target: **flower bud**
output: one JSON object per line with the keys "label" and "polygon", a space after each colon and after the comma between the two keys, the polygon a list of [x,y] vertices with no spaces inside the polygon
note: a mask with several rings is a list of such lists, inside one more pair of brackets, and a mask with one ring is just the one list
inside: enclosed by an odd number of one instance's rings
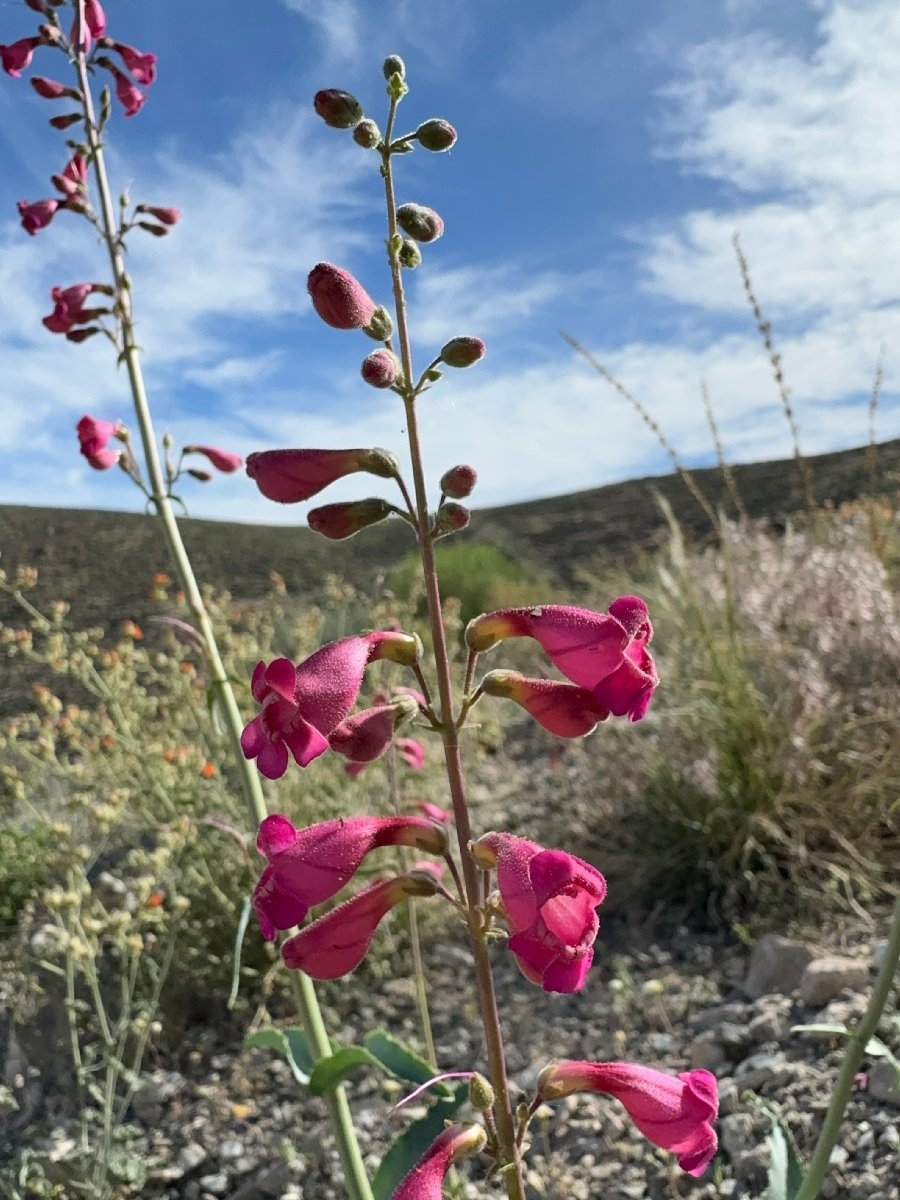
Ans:
{"label": "flower bud", "polygon": [[337,480],[349,474],[361,471],[383,478],[396,478],[399,474],[399,462],[390,451],[380,448],[355,448],[346,450],[284,449],[250,453],[246,462],[247,473],[256,483],[262,493],[268,498],[281,503],[296,503],[310,498]]}
{"label": "flower bud", "polygon": [[422,254],[416,242],[409,238],[403,238],[397,250],[397,256],[398,260],[403,267],[410,269],[414,269],[420,265],[422,261]]}
{"label": "flower bud", "polygon": [[166,226],[174,226],[180,220],[181,214],[179,209],[173,207],[139,204],[136,210],[139,213],[147,213]]}
{"label": "flower bud", "polygon": [[432,534],[436,538],[449,535],[466,527],[470,520],[470,513],[466,506],[451,501],[441,505],[436,517]]}
{"label": "flower bud", "polygon": [[390,338],[394,330],[393,320],[388,310],[384,306],[380,305],[375,307],[370,319],[363,327],[363,332],[374,340],[383,342]]}
{"label": "flower bud", "polygon": [[452,339],[444,345],[438,359],[449,366],[456,368],[465,368],[471,366],[484,357],[486,348],[484,341],[476,337],[463,336]]}
{"label": "flower bud", "polygon": [[137,221],[137,226],[156,237],[160,238],[168,235],[169,229],[167,226],[159,225],[144,221]]}
{"label": "flower bud", "polygon": [[443,494],[455,500],[462,499],[470,495],[477,481],[477,474],[474,468],[468,465],[462,464],[448,469],[440,479],[440,487]]}
{"label": "flower bud", "polygon": [[380,498],[371,498],[360,501],[330,504],[311,510],[308,515],[309,528],[331,540],[342,540],[353,536],[364,528],[384,520],[397,510],[388,502]]}
{"label": "flower bud", "polygon": [[471,1079],[469,1085],[469,1101],[477,1111],[483,1112],[493,1108],[495,1097],[494,1089],[484,1076],[476,1072]]}
{"label": "flower bud", "polygon": [[357,124],[353,132],[353,139],[357,144],[366,149],[375,149],[379,144],[382,137],[378,124],[374,120],[366,118]]}
{"label": "flower bud", "polygon": [[316,112],[330,127],[342,129],[355,127],[365,116],[362,107],[353,95],[340,89],[325,89],[317,92],[314,98],[314,107]]}
{"label": "flower bud", "polygon": [[383,389],[393,386],[401,376],[401,365],[396,355],[386,349],[380,349],[373,352],[364,359],[361,369],[362,378],[373,387]]}
{"label": "flower bud", "polygon": [[51,118],[48,123],[54,128],[58,130],[64,130],[76,123],[84,119],[82,113],[75,113],[71,114],[59,116]]}
{"label": "flower bud", "polygon": [[377,309],[374,302],[359,282],[349,272],[331,264],[322,262],[316,265],[309,274],[307,287],[315,310],[325,323],[337,329],[356,329],[365,327],[372,321]]}
{"label": "flower bud", "polygon": [[457,139],[456,129],[444,119],[432,118],[421,124],[416,131],[416,137],[425,150],[433,152],[441,152],[449,150],[455,143]]}
{"label": "flower bud", "polygon": [[405,78],[405,65],[403,59],[397,55],[390,55],[384,60],[383,67],[384,78],[389,82],[394,74],[400,75],[401,80]]}
{"label": "flower bud", "polygon": [[429,243],[439,238],[444,233],[444,222],[438,213],[432,209],[413,203],[406,203],[397,209],[397,223],[402,230],[418,242]]}
{"label": "flower bud", "polygon": [[214,478],[210,472],[200,469],[191,467],[187,469],[186,473],[199,482],[209,482]]}

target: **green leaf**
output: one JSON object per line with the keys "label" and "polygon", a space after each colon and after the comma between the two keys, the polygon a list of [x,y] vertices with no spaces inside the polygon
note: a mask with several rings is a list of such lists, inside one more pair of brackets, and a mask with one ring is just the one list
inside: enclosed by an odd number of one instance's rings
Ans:
{"label": "green leaf", "polygon": [[[850,1030],[843,1023],[811,1023],[813,1024],[798,1025],[791,1028],[790,1033],[815,1033],[831,1036],[850,1036]],[[892,1052],[886,1044],[877,1037],[871,1037],[867,1043],[864,1051],[867,1056],[880,1058],[885,1057],[893,1061]]]}
{"label": "green leaf", "polygon": [[309,1080],[309,1087],[312,1094],[321,1095],[333,1088],[355,1071],[362,1067],[373,1066],[383,1070],[383,1064],[366,1048],[358,1046],[349,1046],[340,1049],[326,1058],[320,1060],[316,1063]]}
{"label": "green leaf", "polygon": [[468,1083],[462,1083],[449,1096],[436,1101],[425,1116],[411,1125],[395,1140],[387,1151],[378,1168],[372,1183],[373,1200],[388,1200],[403,1178],[423,1156],[432,1143],[443,1131],[446,1121],[452,1119],[459,1108],[468,1099]]}
{"label": "green leaf", "polygon": [[247,1035],[244,1044],[247,1048],[259,1047],[273,1049],[286,1059],[298,1083],[305,1086],[309,1084],[314,1061],[307,1045],[303,1031],[298,1028],[285,1028],[270,1026]]}
{"label": "green leaf", "polygon": [[770,1154],[768,1178],[767,1200],[792,1200],[797,1194],[803,1181],[804,1173],[796,1143],[790,1130],[783,1122],[779,1113],[763,1099],[748,1091],[742,1098],[749,1101],[769,1118],[770,1130],[766,1139]]}
{"label": "green leaf", "polygon": [[240,980],[240,971],[242,948],[251,913],[251,900],[248,895],[244,901],[236,932],[233,959],[233,968],[231,986],[227,1006],[229,1010],[233,1008],[238,996]]}
{"label": "green leaf", "polygon": [[[435,1070],[427,1061],[407,1048],[398,1040],[383,1030],[378,1029],[370,1032],[364,1039],[365,1048],[394,1076],[409,1083],[420,1085],[428,1082],[434,1078]],[[449,1099],[453,1094],[453,1090],[445,1084],[434,1084],[434,1093]]]}

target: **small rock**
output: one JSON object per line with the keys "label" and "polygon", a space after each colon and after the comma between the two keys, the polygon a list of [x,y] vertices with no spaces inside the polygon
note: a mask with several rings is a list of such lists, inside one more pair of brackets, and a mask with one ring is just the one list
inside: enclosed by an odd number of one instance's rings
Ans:
{"label": "small rock", "polygon": [[787,1064],[784,1054],[779,1052],[774,1054],[760,1053],[751,1056],[738,1066],[734,1074],[736,1082],[743,1088],[755,1091],[767,1086],[778,1085],[790,1078],[791,1071]]}
{"label": "small rock", "polygon": [[767,934],[760,939],[753,952],[744,989],[753,999],[771,993],[788,994],[796,989],[805,970],[814,957],[812,950],[806,943],[776,934]]}
{"label": "small rock", "polygon": [[229,1186],[229,1182],[228,1175],[224,1172],[216,1172],[218,1173],[202,1176],[199,1180],[199,1184],[204,1191],[216,1197],[225,1195]]}
{"label": "small rock", "polygon": [[873,1064],[868,1073],[867,1093],[874,1099],[891,1106],[900,1108],[900,1082],[897,1071],[890,1062],[882,1059]]}
{"label": "small rock", "polygon": [[706,1069],[714,1073],[724,1067],[727,1061],[725,1051],[714,1030],[706,1030],[695,1037],[692,1041],[689,1048],[689,1058],[692,1069]]}
{"label": "small rock", "polygon": [[811,1008],[821,1008],[837,997],[844,989],[858,990],[864,987],[868,981],[869,973],[868,965],[862,960],[829,955],[811,961],[804,970],[799,983],[800,999]]}

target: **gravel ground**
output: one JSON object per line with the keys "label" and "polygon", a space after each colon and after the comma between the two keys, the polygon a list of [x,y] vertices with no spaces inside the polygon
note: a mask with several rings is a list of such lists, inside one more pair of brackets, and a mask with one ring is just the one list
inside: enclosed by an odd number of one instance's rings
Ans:
{"label": "gravel ground", "polygon": [[[828,931],[809,934],[808,948],[779,942],[773,959],[736,941],[679,930],[641,948],[613,949],[601,935],[586,989],[578,996],[549,996],[525,981],[500,943],[493,954],[511,1078],[524,1099],[531,1098],[539,1069],[555,1058],[628,1060],[674,1072],[705,1066],[718,1076],[721,1101],[718,1156],[700,1181],[680,1172],[672,1156],[653,1148],[637,1133],[619,1103],[601,1096],[573,1096],[540,1112],[527,1162],[530,1200],[665,1200],[672,1197],[765,1197],[770,1120],[757,1101],[776,1109],[807,1159],[815,1142],[841,1059],[840,1039],[791,1032],[796,1024],[857,1021],[865,1006],[888,921],[885,914],[832,922]],[[286,1063],[265,1050],[242,1048],[247,1019],[222,1013],[187,1028],[176,1046],[147,1055],[143,1084],[130,1113],[141,1154],[151,1166],[140,1196],[149,1200],[336,1200],[343,1197],[340,1169],[322,1101],[301,1093]],[[885,1060],[868,1060],[859,1074],[822,1196],[840,1200],[900,1200],[900,1087]],[[341,1042],[357,1040],[370,1029],[382,1026],[415,1046],[419,1040],[412,982],[401,974],[405,939],[397,933],[390,954],[397,976],[366,963],[353,979],[322,988],[330,1030]],[[469,961],[458,940],[429,930],[424,942],[438,1061],[443,1071],[484,1068],[480,1030],[471,990]],[[368,1165],[374,1169],[388,1144],[420,1110],[411,1105],[391,1115],[397,1093],[368,1073],[351,1079],[347,1087]],[[71,1125],[60,1118],[54,1126],[30,1124],[5,1143],[7,1155],[27,1146],[52,1160],[50,1170],[65,1180],[65,1160],[75,1149]],[[485,1182],[478,1162],[463,1164],[458,1196],[473,1200],[506,1193]],[[36,1077],[24,1061],[13,1082],[44,1092],[39,1112],[62,1112],[52,1101],[53,1077]],[[900,1054],[897,990],[878,1034]],[[492,795],[498,821],[516,780],[499,780]],[[828,955],[841,966],[810,983],[808,964]],[[286,1021],[288,1010],[275,999],[269,1015]]]}

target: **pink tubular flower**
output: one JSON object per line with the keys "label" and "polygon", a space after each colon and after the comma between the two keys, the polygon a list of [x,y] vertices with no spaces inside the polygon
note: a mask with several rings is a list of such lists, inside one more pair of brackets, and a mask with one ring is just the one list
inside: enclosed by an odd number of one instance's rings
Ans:
{"label": "pink tubular flower", "polygon": [[157,56],[151,53],[143,53],[128,45],[118,42],[104,43],[120,55],[125,66],[139,84],[149,86],[155,82],[156,72]]}
{"label": "pink tubular flower", "polygon": [[98,0],[85,0],[84,11],[85,22],[93,38],[99,38],[104,35],[106,28],[106,19],[104,11]]}
{"label": "pink tubular flower", "polygon": [[397,726],[417,715],[418,705],[407,696],[393,703],[371,707],[349,717],[338,725],[328,738],[331,749],[355,763],[369,763],[382,756],[390,746]]}
{"label": "pink tubular flower", "polygon": [[561,737],[573,738],[585,736],[609,716],[609,710],[598,703],[591,692],[574,684],[550,680],[529,678],[509,669],[489,672],[483,679],[480,686],[484,694],[509,699],[520,705],[540,724],[550,732]]}
{"label": "pink tubular flower", "polygon": [[51,291],[51,297],[55,305],[53,313],[43,318],[43,323],[47,329],[54,333],[67,334],[73,326],[93,320],[102,311],[95,309],[86,310],[82,307],[87,296],[97,291],[107,291],[106,286],[98,283],[80,283],[66,288],[54,287]]}
{"label": "pink tubular flower", "polygon": [[163,224],[170,227],[175,225],[181,220],[181,212],[178,208],[171,207],[140,204],[137,208],[137,212],[142,213],[146,213],[152,216]]}
{"label": "pink tubular flower", "polygon": [[239,469],[243,464],[243,458],[235,453],[207,446],[195,445],[189,445],[184,448],[184,454],[197,453],[205,456],[218,471],[225,473],[230,473]]}
{"label": "pink tubular flower", "polygon": [[22,226],[26,233],[33,237],[40,230],[49,225],[57,211],[65,203],[54,199],[47,199],[30,203],[23,200],[17,204]]}
{"label": "pink tubular flower", "polygon": [[263,710],[244,728],[241,739],[243,753],[248,759],[255,758],[260,772],[269,779],[281,778],[287,768],[290,753],[301,767],[328,750],[328,736],[350,712],[357,698],[366,666],[369,662],[384,658],[410,665],[417,661],[421,649],[417,639],[410,635],[386,631],[345,638],[325,645],[297,667],[284,657],[267,664],[261,660],[253,671],[251,691]]}
{"label": "pink tubular flower", "polygon": [[540,983],[545,991],[570,993],[582,989],[593,958],[593,944],[599,929],[599,919],[595,910],[605,897],[607,884],[601,873],[584,861],[561,850],[552,850],[507,833],[489,833],[471,845],[471,853],[483,869],[497,869],[497,883],[512,935],[508,943],[523,974],[534,983]]}
{"label": "pink tubular flower", "polygon": [[296,503],[310,498],[335,481],[349,474],[362,471],[383,478],[396,478],[399,472],[399,463],[391,452],[378,448],[357,448],[344,450],[291,449],[254,452],[247,457],[246,472],[255,482],[264,496],[280,503]]}
{"label": "pink tubular flower", "polygon": [[379,923],[390,910],[409,896],[430,896],[436,894],[439,882],[431,872],[415,873],[377,880],[361,892],[310,924],[282,945],[282,958],[288,968],[302,970],[313,979],[328,980],[339,978],[355,969],[366,955]]}
{"label": "pink tubular flower", "polygon": [[308,275],[308,290],[315,310],[324,322],[334,328],[345,330],[360,329],[369,324],[375,313],[376,305],[360,283],[351,273],[332,264],[323,262],[316,265]]}
{"label": "pink tubular flower", "polygon": [[9,45],[0,45],[0,62],[4,71],[14,78],[19,78],[23,70],[27,69],[31,62],[35,49],[45,43],[42,36],[24,38]]}
{"label": "pink tubular flower", "polygon": [[111,66],[110,70],[114,77],[116,94],[119,101],[123,107],[125,117],[130,117],[135,115],[141,110],[147,99],[146,95],[139,90],[128,76],[116,68]]}
{"label": "pink tubular flower", "polygon": [[83,155],[76,154],[69,161],[60,173],[52,176],[51,181],[55,187],[67,197],[74,197],[82,194],[86,191],[88,174],[87,173],[87,162]]}
{"label": "pink tubular flower", "polygon": [[421,742],[411,738],[397,738],[395,744],[397,749],[406,765],[413,770],[419,770],[423,768],[425,759],[425,749]]}
{"label": "pink tubular flower", "polygon": [[97,420],[87,415],[80,419],[76,427],[81,453],[93,468],[99,470],[108,469],[117,463],[120,457],[120,452],[107,449],[107,444],[120,428],[116,423],[103,420]]}
{"label": "pink tubular flower", "polygon": [[445,832],[424,817],[374,817],[364,816],[331,820],[298,830],[284,815],[272,814],[261,823],[257,838],[257,849],[267,858],[267,864],[253,892],[252,900],[264,938],[272,941],[277,930],[285,930],[303,922],[310,908],[335,896],[355,874],[367,854],[378,847],[405,845],[436,854],[443,853],[447,845]]}
{"label": "pink tubular flower", "polygon": [[58,99],[64,97],[79,100],[83,97],[77,90],[45,77],[32,77],[30,81],[31,85],[39,96],[46,99]]}
{"label": "pink tubular flower", "polygon": [[507,637],[531,637],[538,641],[556,667],[572,682],[591,691],[598,703],[617,716],[628,715],[633,723],[645,715],[659,680],[653,660],[646,647],[654,635],[646,604],[637,596],[623,596],[612,603],[606,614],[569,606],[553,605],[495,611],[474,618],[467,627],[466,640],[470,649],[480,653]]}
{"label": "pink tubular flower", "polygon": [[694,1176],[702,1175],[717,1150],[717,1139],[712,1124],[718,1113],[718,1096],[715,1076],[706,1069],[691,1070],[675,1077],[647,1067],[619,1062],[568,1061],[551,1064],[539,1075],[537,1089],[542,1101],[552,1101],[575,1092],[590,1091],[608,1094],[621,1101],[638,1130],[653,1144],[676,1154],[681,1169]]}
{"label": "pink tubular flower", "polygon": [[451,1164],[463,1156],[476,1154],[485,1146],[486,1136],[482,1127],[477,1125],[468,1126],[452,1125],[442,1132],[419,1162],[405,1177],[389,1200],[442,1200],[444,1180]]}

